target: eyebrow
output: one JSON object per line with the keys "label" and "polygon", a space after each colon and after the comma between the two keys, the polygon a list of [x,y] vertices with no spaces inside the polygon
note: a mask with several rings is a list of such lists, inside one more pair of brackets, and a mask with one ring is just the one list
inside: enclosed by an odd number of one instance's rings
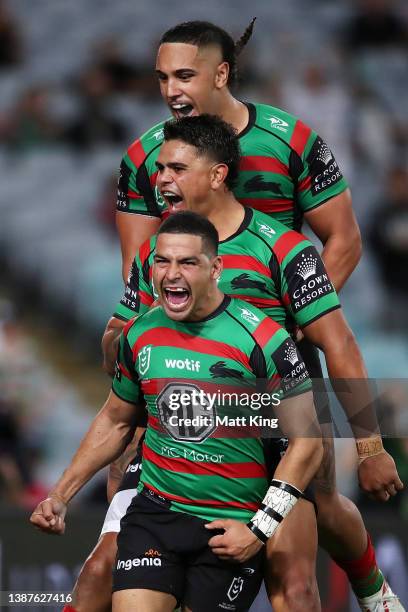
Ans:
{"label": "eyebrow", "polygon": [[168,162],[167,164],[163,164],[157,161],[155,163],[156,167],[160,170],[165,168],[166,167],[175,169],[176,168],[181,168],[185,169],[188,168],[188,165],[181,162]]}
{"label": "eyebrow", "polygon": [[[187,256],[177,260],[179,263],[183,263],[187,262],[192,261],[196,263],[199,262],[199,258],[197,256],[191,255],[193,256]],[[154,261],[161,260],[170,261],[170,258],[165,256],[166,255],[155,254],[154,257]]]}
{"label": "eyebrow", "polygon": [[[193,75],[198,73],[197,72],[197,71],[191,68],[180,68],[182,69],[178,69],[173,73],[177,76],[181,76],[186,73]],[[162,71],[158,69],[155,70],[155,71],[157,75],[167,76],[167,74]]]}

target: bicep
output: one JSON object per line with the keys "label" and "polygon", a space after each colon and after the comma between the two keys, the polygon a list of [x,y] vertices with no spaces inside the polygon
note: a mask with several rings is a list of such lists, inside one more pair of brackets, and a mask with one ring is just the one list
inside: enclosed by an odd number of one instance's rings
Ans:
{"label": "bicep", "polygon": [[116,223],[120,239],[122,254],[122,263],[123,261],[122,271],[123,277],[125,284],[127,279],[132,262],[141,245],[149,238],[156,233],[160,225],[161,220],[157,217],[150,217],[145,215],[128,213],[117,211],[116,216]]}
{"label": "bicep", "polygon": [[331,347],[335,348],[343,346],[344,341],[354,336],[345,318],[341,308],[339,308],[321,316],[320,318],[303,327],[302,329],[305,336],[311,343],[324,351]]}
{"label": "bicep", "polygon": [[107,400],[100,413],[110,420],[113,426],[119,426],[123,425],[136,427],[144,415],[144,407],[143,403],[137,404],[129,402],[121,398],[111,389]]}
{"label": "bicep", "polygon": [[324,245],[330,237],[338,236],[350,242],[360,238],[360,233],[356,218],[353,210],[350,190],[346,189],[345,191],[331,198],[321,205],[304,213],[305,219],[313,231]]}

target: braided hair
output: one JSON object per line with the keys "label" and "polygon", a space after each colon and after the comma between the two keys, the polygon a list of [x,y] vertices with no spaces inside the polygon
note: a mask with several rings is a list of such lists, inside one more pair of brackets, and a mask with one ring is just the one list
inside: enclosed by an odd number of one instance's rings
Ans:
{"label": "braided hair", "polygon": [[198,47],[203,47],[211,45],[216,45],[221,49],[222,55],[222,60],[228,63],[230,68],[228,80],[228,84],[234,84],[237,79],[237,58],[244,48],[252,35],[256,17],[254,17],[240,38],[235,43],[230,35],[223,29],[209,22],[203,21],[196,21],[184,22],[177,25],[165,32],[161,38],[160,44],[167,43],[182,43],[195,45]]}

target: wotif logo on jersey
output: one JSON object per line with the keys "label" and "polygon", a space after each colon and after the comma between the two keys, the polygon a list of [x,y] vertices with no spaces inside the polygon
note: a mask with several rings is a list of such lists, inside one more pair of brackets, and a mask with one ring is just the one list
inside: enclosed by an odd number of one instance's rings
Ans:
{"label": "wotif logo on jersey", "polygon": [[196,360],[192,360],[187,358],[185,359],[175,359],[165,358],[165,365],[167,369],[174,369],[185,370],[195,372],[199,372],[201,365],[200,361]]}
{"label": "wotif logo on jersey", "polygon": [[280,118],[276,116],[265,117],[268,122],[269,120],[271,124],[271,128],[273,128],[279,130],[283,132],[287,132],[289,125],[287,122]]}

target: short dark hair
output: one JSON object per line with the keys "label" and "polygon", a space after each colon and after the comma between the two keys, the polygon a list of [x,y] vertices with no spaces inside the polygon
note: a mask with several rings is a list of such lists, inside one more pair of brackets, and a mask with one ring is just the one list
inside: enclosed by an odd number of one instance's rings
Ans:
{"label": "short dark hair", "polygon": [[236,43],[226,31],[212,23],[204,21],[196,21],[184,22],[177,25],[165,32],[160,40],[160,44],[167,43],[183,43],[195,45],[201,47],[216,45],[221,49],[222,56],[222,60],[228,63],[230,70],[228,80],[229,85],[237,81],[237,57],[245,46],[252,34],[254,23],[256,18],[253,18],[249,25]]}
{"label": "short dark hair", "polygon": [[181,118],[167,121],[164,125],[164,141],[179,140],[196,148],[199,155],[207,156],[215,162],[227,164],[228,169],[228,173],[224,184],[231,190],[235,185],[238,179],[240,158],[240,148],[236,130],[229,124],[225,122],[220,118],[214,115],[204,114],[198,116]]}
{"label": "short dark hair", "polygon": [[218,255],[218,248],[219,238],[217,230],[213,224],[206,218],[192,211],[180,211],[169,216],[161,225],[158,231],[157,236],[164,233],[177,234],[188,234],[202,237],[203,251],[211,257]]}

